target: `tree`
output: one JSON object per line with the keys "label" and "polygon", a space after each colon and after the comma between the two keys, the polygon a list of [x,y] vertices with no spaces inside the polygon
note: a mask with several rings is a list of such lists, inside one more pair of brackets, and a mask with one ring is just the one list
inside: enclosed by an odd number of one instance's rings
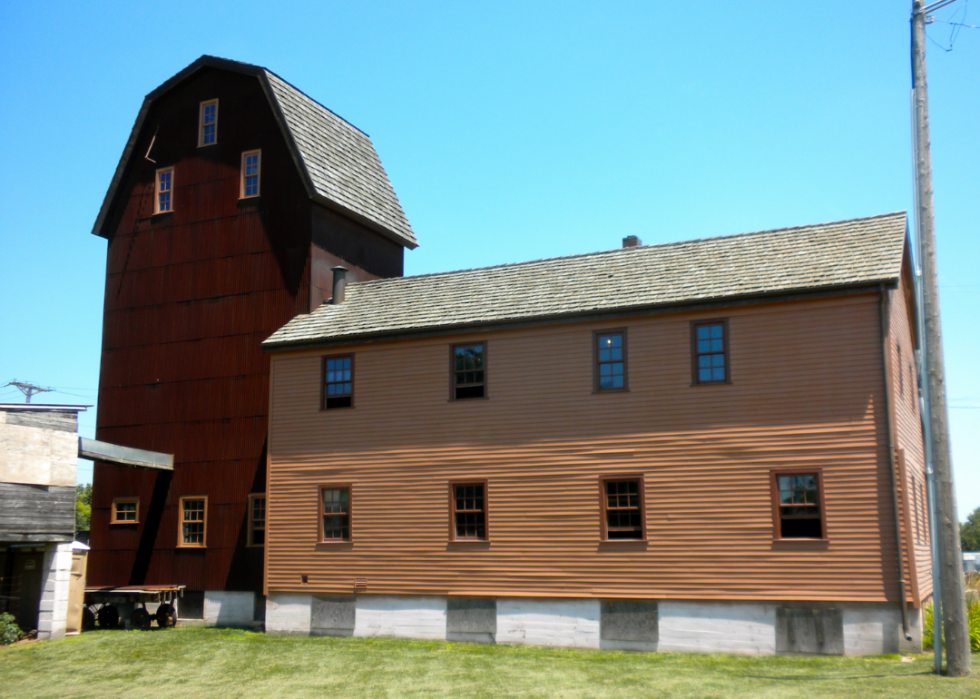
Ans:
{"label": "tree", "polygon": [[76,532],[81,531],[88,531],[90,526],[92,495],[92,484],[84,484],[76,486],[75,527]]}
{"label": "tree", "polygon": [[980,507],[977,507],[968,517],[966,522],[961,525],[960,529],[961,543],[962,551],[980,551]]}

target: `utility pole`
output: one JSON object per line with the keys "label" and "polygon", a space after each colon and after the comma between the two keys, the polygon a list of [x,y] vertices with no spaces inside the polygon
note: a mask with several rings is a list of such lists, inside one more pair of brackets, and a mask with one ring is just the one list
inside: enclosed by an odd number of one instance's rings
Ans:
{"label": "utility pole", "polygon": [[16,381],[9,382],[4,387],[13,386],[19,389],[26,397],[26,403],[30,404],[32,395],[38,393],[54,391],[50,388],[44,388],[28,383],[20,382]]}
{"label": "utility pole", "polygon": [[[935,540],[938,545],[932,556],[938,556],[941,578],[934,587],[933,600],[940,602],[946,644],[947,674],[952,677],[969,676],[971,657],[967,630],[961,548],[950,454],[938,289],[929,131],[925,47],[925,27],[928,13],[951,4],[957,0],[943,0],[924,7],[921,0],[913,0],[912,19],[912,51],[914,134],[917,219],[922,283],[922,313],[924,318],[925,380],[928,398],[926,422],[931,450],[935,497]],[[934,610],[939,611],[940,604],[934,604]]]}

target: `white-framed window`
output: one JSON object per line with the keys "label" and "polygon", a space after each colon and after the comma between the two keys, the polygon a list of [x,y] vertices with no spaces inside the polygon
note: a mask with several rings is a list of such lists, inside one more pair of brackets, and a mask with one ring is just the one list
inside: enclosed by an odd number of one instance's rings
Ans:
{"label": "white-framed window", "polygon": [[198,147],[216,144],[218,109],[218,99],[205,101],[200,103],[199,130],[199,136]]}
{"label": "white-framed window", "polygon": [[173,211],[173,189],[174,167],[157,169],[155,179],[155,199],[154,214],[163,213]]}
{"label": "white-framed window", "polygon": [[241,169],[241,186],[240,198],[256,197],[260,195],[261,155],[261,150],[242,152]]}

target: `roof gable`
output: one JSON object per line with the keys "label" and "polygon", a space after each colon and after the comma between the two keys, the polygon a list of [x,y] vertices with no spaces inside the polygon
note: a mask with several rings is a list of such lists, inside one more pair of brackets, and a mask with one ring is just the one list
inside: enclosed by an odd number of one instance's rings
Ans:
{"label": "roof gable", "polygon": [[721,301],[775,294],[785,294],[898,282],[908,232],[904,211],[865,218],[675,243],[630,248],[454,272],[356,283],[348,286],[344,304],[324,304],[311,314],[297,316],[263,343],[270,350],[306,344],[352,342],[390,335],[442,331],[483,325],[555,319]]}
{"label": "roof gable", "polygon": [[407,248],[416,248],[418,243],[379,158],[368,136],[270,71],[260,66],[209,56],[203,56],[146,95],[93,228],[93,234],[108,237],[104,228],[151,106],[159,98],[202,69],[213,68],[255,76],[262,86],[311,199],[343,212]]}

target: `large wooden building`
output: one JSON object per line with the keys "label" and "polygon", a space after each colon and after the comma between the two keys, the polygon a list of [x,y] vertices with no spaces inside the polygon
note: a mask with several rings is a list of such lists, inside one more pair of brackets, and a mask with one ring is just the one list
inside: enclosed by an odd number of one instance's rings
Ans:
{"label": "large wooden building", "polygon": [[352,283],[310,314],[297,316],[263,343],[272,357],[266,551],[267,631],[333,635],[387,635],[612,648],[740,652],[879,653],[921,646],[920,606],[932,592],[915,362],[916,338],[906,215],[897,213],[853,220],[440,274]]}
{"label": "large wooden building", "polygon": [[188,588],[180,614],[219,623],[248,623],[263,616],[262,585],[269,360],[259,343],[294,316],[311,312],[330,294],[331,267],[343,264],[352,282],[402,275],[403,250],[418,244],[368,136],[265,68],[204,56],[146,95],[92,232],[108,241],[97,439],[176,455],[174,473],[157,473],[95,464],[89,579],[91,585],[180,584]]}

